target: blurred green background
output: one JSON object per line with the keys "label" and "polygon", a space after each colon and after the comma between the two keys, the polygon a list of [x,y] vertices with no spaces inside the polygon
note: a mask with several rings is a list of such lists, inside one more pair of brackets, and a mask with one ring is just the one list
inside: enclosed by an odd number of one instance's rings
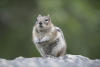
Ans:
{"label": "blurred green background", "polygon": [[40,57],[40,55],[36,49],[32,41],[32,29],[35,22],[36,18],[38,15],[39,14],[45,15],[50,14],[52,21],[54,24],[62,29],[66,40],[67,42],[67,53],[70,54],[76,54],[85,56],[93,59],[98,58],[100,59],[100,0],[0,0],[0,58],[4,58],[11,59],[15,58],[19,56],[30,57]]}

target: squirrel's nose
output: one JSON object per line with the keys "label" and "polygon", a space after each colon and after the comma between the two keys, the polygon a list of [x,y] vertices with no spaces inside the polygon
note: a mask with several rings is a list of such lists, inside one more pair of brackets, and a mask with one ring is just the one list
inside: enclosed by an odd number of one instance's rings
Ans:
{"label": "squirrel's nose", "polygon": [[38,23],[41,25],[42,25],[42,22]]}

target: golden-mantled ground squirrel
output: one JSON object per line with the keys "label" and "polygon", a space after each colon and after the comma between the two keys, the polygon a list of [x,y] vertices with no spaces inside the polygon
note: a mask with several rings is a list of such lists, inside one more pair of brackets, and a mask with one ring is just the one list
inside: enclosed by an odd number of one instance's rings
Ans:
{"label": "golden-mantled ground squirrel", "polygon": [[51,23],[51,19],[50,16],[43,16],[39,15],[37,18],[36,22],[33,28],[33,33],[32,34],[33,36],[32,37],[35,45],[40,53],[43,57],[53,56],[56,57],[63,56],[66,52],[66,44],[63,34],[62,30],[58,27],[54,26],[52,22]]}

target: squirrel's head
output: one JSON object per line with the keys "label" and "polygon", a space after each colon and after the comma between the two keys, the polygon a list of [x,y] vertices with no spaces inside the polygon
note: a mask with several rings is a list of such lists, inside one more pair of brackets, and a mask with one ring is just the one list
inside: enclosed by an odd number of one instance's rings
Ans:
{"label": "squirrel's head", "polygon": [[49,15],[48,16],[44,16],[38,15],[37,19],[36,20],[35,27],[39,30],[47,30],[51,28],[53,24],[51,23],[51,19]]}

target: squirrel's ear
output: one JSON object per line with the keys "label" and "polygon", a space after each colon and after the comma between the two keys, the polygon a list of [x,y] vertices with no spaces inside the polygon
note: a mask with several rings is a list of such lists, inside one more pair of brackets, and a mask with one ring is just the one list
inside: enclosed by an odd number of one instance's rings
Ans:
{"label": "squirrel's ear", "polygon": [[42,17],[41,13],[40,15],[39,13],[38,17]]}
{"label": "squirrel's ear", "polygon": [[50,22],[51,20],[50,15],[48,14],[47,16],[49,20]]}
{"label": "squirrel's ear", "polygon": [[47,16],[50,17],[49,13]]}

